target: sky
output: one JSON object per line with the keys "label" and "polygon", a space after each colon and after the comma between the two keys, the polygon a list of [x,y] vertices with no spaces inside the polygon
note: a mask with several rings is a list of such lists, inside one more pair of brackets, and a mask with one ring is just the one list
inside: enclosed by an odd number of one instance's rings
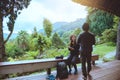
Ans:
{"label": "sky", "polygon": [[[38,30],[43,28],[43,22],[44,18],[46,18],[51,21],[52,24],[56,22],[63,22],[63,21],[67,22],[71,22],[76,20],[77,19],[82,18],[86,18],[87,14],[86,7],[79,4],[75,3],[70,0],[33,0],[29,3],[31,4],[26,9],[22,10],[20,16],[19,14],[15,23],[14,32],[15,33],[16,33],[21,30],[24,30],[28,32],[29,33],[31,33],[32,32],[34,27],[38,28],[36,29]],[[4,27],[4,32],[4,33],[8,33],[7,27]],[[7,20],[4,20],[4,26],[6,25]]]}

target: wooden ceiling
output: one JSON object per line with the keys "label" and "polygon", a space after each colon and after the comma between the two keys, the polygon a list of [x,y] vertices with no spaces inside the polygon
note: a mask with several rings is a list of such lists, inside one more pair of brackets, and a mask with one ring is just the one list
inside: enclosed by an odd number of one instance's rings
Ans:
{"label": "wooden ceiling", "polygon": [[71,0],[73,1],[83,5],[97,8],[107,11],[116,15],[120,17],[120,0]]}

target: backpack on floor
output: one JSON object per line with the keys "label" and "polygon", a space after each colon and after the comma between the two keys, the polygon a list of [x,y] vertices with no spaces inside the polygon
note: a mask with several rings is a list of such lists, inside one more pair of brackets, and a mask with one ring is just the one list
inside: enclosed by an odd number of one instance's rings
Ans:
{"label": "backpack on floor", "polygon": [[46,78],[46,80],[55,80],[55,76],[53,75],[48,75]]}
{"label": "backpack on floor", "polygon": [[57,65],[57,73],[56,78],[63,79],[69,78],[68,77],[68,71],[67,66],[65,62],[59,62]]}

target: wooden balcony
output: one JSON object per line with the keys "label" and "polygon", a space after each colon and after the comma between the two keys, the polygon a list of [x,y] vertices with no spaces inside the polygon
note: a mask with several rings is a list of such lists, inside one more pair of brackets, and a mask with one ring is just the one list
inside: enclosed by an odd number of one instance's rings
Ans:
{"label": "wooden balcony", "polygon": [[[92,71],[90,72],[91,76],[90,77],[89,75],[87,80],[120,80],[120,61],[119,60],[115,60],[115,61],[108,62],[101,64],[97,64],[96,66],[92,66]],[[43,74],[45,73],[41,74],[37,74],[26,76],[19,77],[8,79],[4,79],[7,80],[46,80],[46,78],[47,74]],[[72,74],[70,75],[69,75],[68,79],[63,79],[66,80],[83,80],[82,77],[82,72],[80,67],[78,67],[78,71],[79,70],[77,75]],[[55,75],[56,75],[56,71],[52,71],[52,74]]]}
{"label": "wooden balcony", "polygon": [[[24,61],[18,61],[11,64],[8,63],[10,62],[4,62],[0,63],[0,75],[6,74],[17,73],[21,73],[28,72],[37,71],[41,69],[46,69],[48,70],[47,73],[51,71],[51,72],[52,75],[56,76],[56,70],[54,70],[52,71],[49,69],[53,67],[55,68],[56,67],[56,63],[59,61],[60,61],[62,60],[49,59],[45,60],[40,60]],[[118,60],[114,60],[116,61],[106,62],[108,63],[103,63],[99,64],[101,63],[92,66],[92,71],[90,72],[91,76],[90,77],[89,75],[87,80],[120,80],[120,61]],[[39,72],[40,73],[34,74],[23,76],[12,78],[0,79],[1,80],[46,80],[46,78],[48,74]],[[81,68],[82,67],[78,66],[78,73],[77,75],[71,74],[73,75],[69,75],[68,79],[63,79],[66,80],[82,80],[82,73]],[[98,59],[97,55],[96,58],[94,54],[92,57],[93,60],[98,60]],[[67,60],[65,59],[64,59],[63,60]],[[74,72],[74,69],[73,70]]]}

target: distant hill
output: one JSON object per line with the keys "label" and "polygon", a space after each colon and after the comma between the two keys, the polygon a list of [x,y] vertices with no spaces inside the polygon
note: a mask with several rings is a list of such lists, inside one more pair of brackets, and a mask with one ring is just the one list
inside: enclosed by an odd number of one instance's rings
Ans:
{"label": "distant hill", "polygon": [[[54,32],[60,28],[62,28],[60,27],[64,25],[69,23],[66,22],[57,22],[53,24],[53,32]],[[40,29],[39,31],[40,33],[44,33],[44,29]]]}
{"label": "distant hill", "polygon": [[73,30],[76,28],[81,28],[83,24],[86,20],[87,19],[78,19],[75,21],[71,22],[64,25],[63,25],[54,31],[58,32],[62,31],[62,32],[66,31]]}
{"label": "distant hill", "polygon": [[[63,32],[71,30],[74,30],[76,28],[81,28],[83,24],[86,20],[85,18],[81,18],[79,19],[75,20],[77,21],[69,22],[57,22],[53,24],[53,33],[56,32],[60,33]],[[45,30],[41,29],[38,31],[44,33],[44,31]]]}
{"label": "distant hill", "polygon": [[68,24],[68,22],[57,22],[53,24],[53,32],[57,30],[63,26]]}
{"label": "distant hill", "polygon": [[[67,31],[74,30],[76,28],[81,28],[83,24],[86,20],[85,18],[81,18],[79,19],[75,20],[77,21],[69,22],[57,22],[53,24],[53,33],[56,32],[59,34],[63,33]],[[16,38],[18,34],[16,33],[12,33],[11,37],[9,38],[11,39],[15,39]],[[38,32],[45,34],[44,33],[44,29],[40,29]],[[6,33],[4,33],[4,38],[7,38],[8,34]]]}

